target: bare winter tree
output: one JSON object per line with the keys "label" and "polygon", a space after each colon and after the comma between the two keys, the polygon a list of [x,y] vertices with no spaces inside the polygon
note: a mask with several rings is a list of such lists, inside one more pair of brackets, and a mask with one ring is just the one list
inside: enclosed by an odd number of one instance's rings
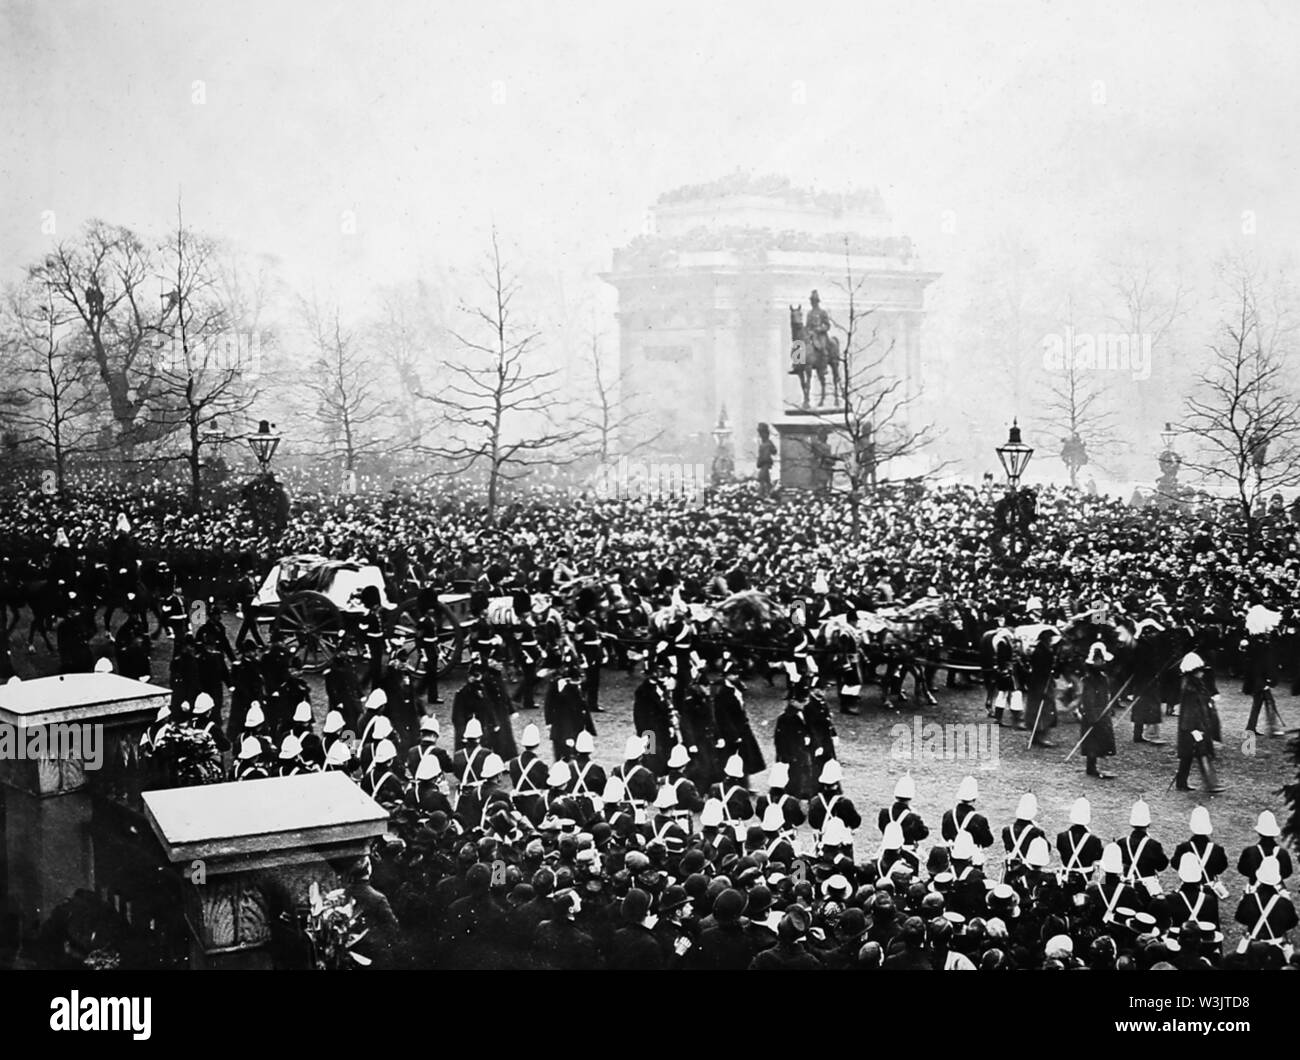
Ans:
{"label": "bare winter tree", "polygon": [[1184,461],[1187,468],[1201,473],[1207,480],[1230,488],[1240,510],[1251,548],[1258,542],[1259,526],[1255,511],[1267,492],[1300,484],[1300,403],[1293,398],[1294,386],[1284,370],[1295,336],[1295,321],[1282,287],[1255,265],[1239,261],[1226,264],[1221,271],[1228,296],[1217,334],[1210,344],[1211,366],[1199,376],[1197,391],[1186,399],[1186,413],[1180,432],[1195,440],[1196,451]]}
{"label": "bare winter tree", "polygon": [[425,379],[435,365],[435,352],[443,342],[444,328],[438,306],[437,291],[421,278],[409,285],[388,288],[381,292],[379,312],[372,329],[372,339],[377,355],[392,377],[396,389],[390,395],[396,428],[396,442],[403,447],[416,447],[423,441],[425,426],[423,415],[424,407],[418,396],[425,388]]}
{"label": "bare winter tree", "polygon": [[481,465],[487,473],[487,507],[490,516],[497,508],[502,484],[522,478],[535,466],[573,461],[556,454],[579,438],[580,431],[555,428],[551,412],[563,399],[555,370],[538,370],[532,366],[540,333],[517,322],[513,305],[520,289],[513,273],[503,261],[495,227],[483,279],[489,293],[485,305],[461,306],[476,330],[471,335],[453,330],[449,333],[462,350],[462,359],[444,364],[449,377],[439,393],[420,395],[440,408],[451,435],[446,445],[422,446],[422,451],[446,460],[449,474],[461,474]]}
{"label": "bare winter tree", "polygon": [[635,396],[622,391],[614,369],[602,354],[599,337],[592,334],[590,354],[582,384],[584,400],[571,419],[582,431],[579,449],[582,456],[595,458],[602,464],[608,464],[615,449],[620,455],[630,457],[654,445],[665,433],[662,429],[656,430],[649,412],[639,406]]}
{"label": "bare winter tree", "polygon": [[[1097,373],[1091,366],[1076,359],[1072,349],[1067,349],[1061,369],[1048,373],[1044,385],[1044,395],[1037,418],[1044,429],[1061,437],[1062,445],[1060,456],[1068,471],[1071,487],[1077,487],[1079,471],[1088,463],[1100,464],[1097,458],[1114,445],[1117,425],[1115,413],[1109,407],[1111,400]],[[1075,327],[1074,300],[1069,297],[1065,314],[1067,336],[1073,336]]]}
{"label": "bare winter tree", "polygon": [[223,277],[217,243],[186,228],[178,204],[176,229],[159,249],[164,294],[162,316],[155,329],[162,340],[149,402],[143,414],[153,436],[167,440],[178,452],[163,452],[156,461],[184,461],[189,474],[191,507],[198,512],[202,506],[202,457],[205,434],[220,417],[237,418],[250,407],[255,395],[229,304],[223,295]]}
{"label": "bare winter tree", "polygon": [[20,430],[20,441],[34,446],[52,465],[54,488],[62,493],[71,457],[94,446],[95,425],[92,416],[96,404],[94,366],[80,343],[78,321],[65,304],[54,297],[51,288],[29,279],[7,292],[0,346],[4,353],[0,364],[9,382],[4,392],[10,419]]}
{"label": "bare winter tree", "polygon": [[127,228],[92,219],[75,241],[61,243],[40,263],[29,270],[31,279],[41,286],[48,286],[61,308],[80,320],[111,418],[113,440],[129,461],[136,445],[158,438],[158,427],[141,421],[140,415],[152,399],[157,379],[157,347],[160,325],[167,307],[160,304],[153,288],[154,254],[141,238]]}
{"label": "bare winter tree", "polygon": [[339,465],[349,481],[363,457],[385,451],[388,445],[385,435],[386,399],[382,391],[375,361],[354,333],[342,325],[339,306],[324,309],[314,300],[302,303],[302,313],[313,348],[313,359],[303,386],[314,402],[309,414],[320,432],[318,454]]}
{"label": "bare winter tree", "polygon": [[889,370],[896,339],[883,337],[876,311],[858,308],[865,278],[854,278],[846,247],[845,280],[837,285],[845,294],[848,304],[847,321],[837,325],[843,336],[841,357],[844,400],[841,410],[834,416],[837,431],[849,444],[831,458],[846,480],[855,543],[861,536],[861,504],[868,489],[876,486],[878,469],[888,463],[919,453],[936,439],[934,424],[913,425],[909,411],[921,394],[907,395],[904,381]]}

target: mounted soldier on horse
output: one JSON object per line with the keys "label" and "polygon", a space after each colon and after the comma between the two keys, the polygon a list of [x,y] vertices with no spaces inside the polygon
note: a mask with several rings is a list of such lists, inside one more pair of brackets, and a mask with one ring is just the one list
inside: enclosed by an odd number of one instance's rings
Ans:
{"label": "mounted soldier on horse", "polygon": [[819,382],[819,407],[825,406],[826,372],[829,366],[832,375],[833,401],[837,406],[840,400],[840,373],[841,353],[838,339],[830,333],[831,321],[828,313],[821,308],[818,292],[814,289],[810,296],[811,306],[805,319],[801,319],[801,306],[789,306],[792,341],[790,374],[798,376],[803,395],[802,408],[810,408],[810,390],[812,377],[815,372]]}

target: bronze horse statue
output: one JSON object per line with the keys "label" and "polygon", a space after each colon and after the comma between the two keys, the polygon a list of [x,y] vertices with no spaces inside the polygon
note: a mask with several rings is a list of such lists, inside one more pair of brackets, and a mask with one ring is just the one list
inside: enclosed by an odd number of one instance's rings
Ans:
{"label": "bronze horse statue", "polygon": [[837,338],[829,335],[824,336],[824,343],[806,337],[806,331],[801,306],[789,306],[792,342],[790,374],[798,376],[803,395],[802,409],[810,408],[810,390],[813,373],[817,375],[819,386],[819,407],[825,406],[826,375],[828,366],[831,371],[834,403],[838,405],[840,398],[840,346]]}

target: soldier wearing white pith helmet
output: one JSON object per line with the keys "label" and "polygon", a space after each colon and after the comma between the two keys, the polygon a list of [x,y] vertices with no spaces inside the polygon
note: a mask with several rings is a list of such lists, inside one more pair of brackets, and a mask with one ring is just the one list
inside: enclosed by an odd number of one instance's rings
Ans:
{"label": "soldier wearing white pith helmet", "polygon": [[1100,838],[1090,831],[1091,815],[1090,802],[1081,796],[1073,803],[1070,813],[1070,827],[1057,835],[1056,847],[1063,865],[1064,883],[1070,894],[1085,891],[1095,865],[1101,858],[1104,846]]}
{"label": "soldier wearing white pith helmet", "polygon": [[1153,898],[1162,893],[1158,874],[1169,867],[1169,860],[1160,843],[1148,834],[1148,829],[1151,823],[1150,806],[1140,798],[1133,805],[1130,817],[1130,835],[1117,840],[1120,847],[1127,882],[1140,886]]}
{"label": "soldier wearing white pith helmet", "polygon": [[331,749],[338,743],[346,743],[343,736],[345,725],[344,718],[341,712],[333,709],[327,712],[322,728],[322,742],[327,758]]}
{"label": "soldier wearing white pith helmet", "polygon": [[1205,877],[1201,863],[1196,854],[1189,850],[1182,855],[1177,864],[1177,868],[1180,884],[1177,889],[1153,903],[1152,912],[1176,934],[1183,923],[1188,921],[1212,923],[1217,930],[1220,926],[1220,911],[1218,899]]}
{"label": "soldier wearing white pith helmet", "polygon": [[1238,860],[1237,872],[1246,878],[1250,887],[1255,885],[1258,870],[1264,859],[1272,857],[1277,860],[1280,880],[1284,882],[1292,875],[1293,867],[1292,860],[1288,851],[1280,846],[1278,840],[1280,832],[1275,815],[1270,811],[1265,810],[1258,815],[1256,831],[1259,838],[1257,843],[1244,849]]}
{"label": "soldier wearing white pith helmet", "polygon": [[657,777],[651,765],[646,763],[647,750],[645,741],[637,735],[628,736],[625,746],[624,763],[613,770],[613,774],[622,781],[628,800],[636,807],[644,807],[654,800],[658,791]]}
{"label": "soldier wearing white pith helmet", "polygon": [[303,750],[301,740],[294,733],[287,733],[282,740],[278,755],[277,776],[292,776],[303,775],[318,771],[316,767],[306,762],[303,756]]}
{"label": "soldier wearing white pith helmet", "polygon": [[672,790],[676,809],[687,814],[696,813],[703,809],[704,800],[693,781],[684,773],[690,762],[690,755],[685,746],[679,743],[674,745],[669,755],[667,763],[667,773],[660,791],[660,796],[664,787]]}
{"label": "soldier wearing white pith helmet", "polygon": [[193,712],[193,724],[201,732],[205,732],[212,737],[218,750],[223,753],[230,749],[230,743],[224,731],[213,716],[214,701],[205,693],[200,693],[196,697]]}
{"label": "soldier wearing white pith helmet", "polygon": [[467,830],[477,828],[488,830],[491,817],[499,809],[509,811],[511,807],[509,796],[503,788],[508,776],[505,761],[494,752],[489,752],[483,762],[480,787],[466,798],[459,800],[456,807],[456,817]]}
{"label": "soldier wearing white pith helmet", "polygon": [[986,889],[982,863],[983,856],[970,831],[959,831],[949,849],[950,864],[954,880],[946,901],[948,908],[966,917],[983,916],[986,910]]}
{"label": "soldier wearing white pith helmet", "polygon": [[372,729],[377,719],[382,716],[388,702],[386,692],[381,688],[376,688],[370,692],[364,702],[361,723],[360,741],[364,745],[370,738]]}
{"label": "soldier wearing white pith helmet", "polygon": [[1229,867],[1226,850],[1212,840],[1213,827],[1208,810],[1203,806],[1197,806],[1192,811],[1189,822],[1190,838],[1179,844],[1174,850],[1171,861],[1174,866],[1181,865],[1184,854],[1193,853],[1200,865],[1206,883],[1215,891],[1218,898],[1226,898],[1227,892],[1218,879]]}
{"label": "soldier wearing white pith helmet", "polygon": [[595,747],[593,733],[584,730],[577,735],[574,744],[574,756],[571,766],[572,778],[568,789],[579,807],[581,824],[586,825],[597,812],[596,805],[600,798],[607,779],[605,769],[593,759]]}
{"label": "soldier wearing white pith helmet", "polygon": [[396,747],[393,725],[386,715],[379,715],[374,719],[374,723],[368,727],[368,736],[362,740],[358,751],[358,755],[362,769],[366,771],[371,765],[375,751],[379,743],[386,740],[394,743]]}
{"label": "soldier wearing white pith helmet", "polygon": [[978,798],[978,784],[974,776],[967,776],[962,780],[957,792],[957,803],[953,808],[945,812],[941,821],[941,834],[943,841],[949,844],[954,843],[960,832],[968,832],[976,848],[986,849],[994,844],[994,838],[987,819],[975,809],[975,803]]}
{"label": "soldier wearing white pith helmet", "polygon": [[378,741],[375,746],[370,764],[363,772],[360,783],[362,789],[376,801],[382,803],[400,802],[404,794],[405,786],[397,772],[398,756],[396,747],[391,740],[385,738]]}
{"label": "soldier wearing white pith helmet", "polygon": [[266,760],[266,750],[257,737],[250,735],[244,737],[234,767],[234,780],[249,780],[264,779],[270,776]]}
{"label": "soldier wearing white pith helmet", "polygon": [[828,819],[833,818],[839,819],[851,830],[859,828],[862,823],[861,816],[851,800],[842,791],[843,771],[837,759],[830,759],[823,765],[818,781],[819,789],[809,802],[808,822],[818,834],[825,829]]}
{"label": "soldier wearing white pith helmet", "polygon": [[733,828],[728,827],[725,818],[725,811],[720,799],[708,798],[699,816],[699,848],[704,855],[716,868],[729,856],[737,853],[737,837]]}
{"label": "soldier wearing white pith helmet", "polygon": [[891,806],[880,811],[878,817],[878,827],[882,834],[889,822],[898,823],[904,834],[905,845],[913,849],[929,836],[929,830],[918,813],[910,805],[916,794],[915,783],[909,772],[897,780],[894,791],[894,802]]}
{"label": "soldier wearing white pith helmet", "polygon": [[743,825],[755,816],[753,797],[745,782],[746,778],[743,761],[739,754],[732,754],[725,763],[723,781],[712,786],[709,793],[722,802],[727,820],[732,826]]}
{"label": "soldier wearing white pith helmet", "polygon": [[545,798],[548,768],[536,752],[540,744],[540,731],[536,724],[530,723],[524,727],[521,740],[522,752],[508,763],[512,786],[512,800],[516,810],[536,826],[540,824],[545,815]]}
{"label": "soldier wearing white pith helmet", "polygon": [[764,834],[764,852],[770,861],[788,866],[795,860],[796,854],[793,843],[794,832],[784,816],[781,807],[775,803],[769,803],[761,819],[761,824]]}
{"label": "soldier wearing white pith helmet", "polygon": [[1238,951],[1243,952],[1249,942],[1258,941],[1281,947],[1288,944],[1288,935],[1297,927],[1298,919],[1294,905],[1282,884],[1279,860],[1275,855],[1263,857],[1256,871],[1253,889],[1243,897],[1236,911],[1235,920],[1247,930]]}
{"label": "soldier wearing white pith helmet", "polygon": [[1031,841],[1036,838],[1046,838],[1042,829],[1037,825],[1038,805],[1036,797],[1031,793],[1024,793],[1018,803],[1015,821],[1002,829],[1002,839],[1006,854],[1004,881],[1009,882],[1025,870],[1025,861]]}
{"label": "soldier wearing white pith helmet", "polygon": [[[666,781],[661,787],[653,804],[652,824],[654,838],[664,843],[671,837],[685,841],[693,830],[692,823],[692,812],[680,804],[676,790]],[[699,810],[703,811],[704,806],[702,802]]]}
{"label": "soldier wearing white pith helmet", "polygon": [[435,757],[441,773],[450,774],[453,769],[453,761],[450,755],[437,744],[440,738],[440,726],[437,718],[431,715],[423,715],[419,721],[419,743],[409,750],[406,757],[407,772],[413,775],[425,757]]}
{"label": "soldier wearing white pith helmet", "polygon": [[454,810],[450,798],[450,791],[446,776],[436,756],[431,754],[424,756],[417,762],[407,794],[408,802],[422,810],[427,814],[442,812],[449,818],[453,816]]}
{"label": "soldier wearing white pith helmet", "polygon": [[1126,881],[1122,853],[1118,843],[1110,843],[1104,847],[1100,862],[1101,874],[1097,882],[1087,890],[1092,899],[1096,925],[1105,929],[1118,924],[1121,910],[1133,913],[1145,910],[1149,897]]}
{"label": "soldier wearing white pith helmet", "polygon": [[457,800],[471,796],[476,797],[483,783],[482,770],[490,752],[480,744],[482,736],[482,725],[478,718],[472,718],[466,723],[462,736],[462,745],[453,758],[453,773],[457,786]]}
{"label": "soldier wearing white pith helmet", "polygon": [[874,858],[863,867],[861,872],[866,881],[874,884],[889,878],[894,874],[896,865],[905,864],[914,873],[919,871],[919,861],[915,854],[905,849],[902,830],[895,822],[886,826],[880,845]]}
{"label": "soldier wearing white pith helmet", "polygon": [[777,762],[770,767],[768,777],[768,793],[759,797],[756,803],[755,812],[760,819],[765,815],[769,806],[774,805],[779,807],[788,828],[796,829],[806,821],[806,815],[801,803],[796,797],[786,790],[789,780],[789,766],[783,762]]}
{"label": "soldier wearing white pith helmet", "polygon": [[266,719],[259,701],[252,701],[245,716],[243,730],[240,736],[240,746],[249,737],[256,739],[262,745],[262,754],[268,758],[273,749],[269,738],[266,732]]}
{"label": "soldier wearing white pith helmet", "polygon": [[350,774],[355,764],[349,745],[341,739],[329,746],[326,752],[324,771],[342,772]]}

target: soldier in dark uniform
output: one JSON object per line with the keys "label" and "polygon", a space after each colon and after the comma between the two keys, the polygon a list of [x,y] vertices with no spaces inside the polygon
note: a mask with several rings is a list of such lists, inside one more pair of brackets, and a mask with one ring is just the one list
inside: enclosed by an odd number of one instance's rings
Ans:
{"label": "soldier in dark uniform", "polygon": [[978,812],[974,805],[978,797],[978,785],[974,776],[967,776],[959,785],[956,806],[944,813],[941,822],[941,836],[944,842],[952,845],[960,832],[968,832],[977,848],[986,849],[994,844],[994,838],[986,817]]}
{"label": "soldier in dark uniform", "polygon": [[1139,625],[1139,634],[1133,649],[1132,684],[1136,691],[1131,713],[1134,743],[1148,742],[1160,746],[1163,742],[1157,737],[1163,714],[1160,699],[1161,672],[1167,661],[1161,654],[1163,646],[1163,628],[1152,619],[1144,619]]}
{"label": "soldier in dark uniform", "polygon": [[1273,811],[1264,810],[1258,816],[1256,830],[1259,839],[1257,843],[1244,849],[1239,858],[1236,869],[1238,873],[1247,879],[1249,886],[1254,887],[1260,864],[1267,858],[1274,858],[1278,863],[1280,881],[1285,881],[1292,875],[1293,865],[1290,853],[1279,844],[1280,829]]}
{"label": "soldier in dark uniform", "polygon": [[128,614],[128,619],[118,630],[114,637],[118,673],[126,677],[139,680],[147,680],[151,677],[150,654],[150,642],[146,622],[138,609],[132,609]]}
{"label": "soldier in dark uniform", "polygon": [[239,655],[230,670],[231,698],[231,708],[227,723],[227,733],[233,739],[235,734],[242,730],[245,715],[251,702],[266,700],[266,692],[263,682],[260,663],[256,653],[256,648],[249,640],[240,643]]}
{"label": "soldier in dark uniform", "polygon": [[1208,792],[1214,793],[1224,790],[1213,767],[1214,754],[1214,740],[1220,735],[1217,715],[1213,703],[1214,692],[1208,670],[1200,656],[1193,652],[1185,656],[1180,665],[1183,676],[1183,689],[1179,705],[1178,745],[1179,763],[1174,785],[1177,790],[1190,791],[1189,779],[1193,760],[1200,768]]}
{"label": "soldier in dark uniform", "polygon": [[231,749],[231,744],[219,723],[212,715],[214,704],[210,697],[197,697],[193,709],[193,724],[198,731],[206,733],[211,736],[219,752],[224,753]]}
{"label": "soldier in dark uniform", "polygon": [[745,686],[740,678],[741,667],[737,660],[729,658],[724,665],[723,677],[717,686],[714,699],[714,714],[719,736],[724,743],[721,749],[723,759],[739,753],[743,762],[745,775],[750,776],[762,772],[766,767],[761,748],[752,730],[744,705]]}
{"label": "soldier in dark uniform", "polygon": [[528,724],[522,735],[522,751],[517,757],[511,760],[508,767],[513,791],[512,799],[515,809],[536,826],[540,825],[545,813],[545,795],[548,771],[546,764],[535,753],[540,741],[540,734],[535,724]]}
{"label": "soldier in dark uniform", "polygon": [[644,806],[655,799],[658,789],[657,776],[647,759],[651,758],[641,737],[635,735],[628,737],[625,747],[625,762],[613,770],[613,777],[620,780],[624,788],[627,799],[635,805]]}
{"label": "soldier in dark uniform", "polygon": [[1206,883],[1214,888],[1221,875],[1229,868],[1226,850],[1211,839],[1213,829],[1208,810],[1202,806],[1198,806],[1192,812],[1189,823],[1191,836],[1175,848],[1171,860],[1172,865],[1181,865],[1183,856],[1188,853],[1193,854],[1201,867]]}
{"label": "soldier in dark uniform", "polygon": [[1274,857],[1265,857],[1257,869],[1254,888],[1244,895],[1236,910],[1235,921],[1247,930],[1243,944],[1258,941],[1280,947],[1286,944],[1289,934],[1300,922],[1293,904],[1282,885],[1278,860]]}
{"label": "soldier in dark uniform", "polygon": [[88,608],[74,606],[59,624],[56,637],[60,662],[60,673],[87,673],[93,671],[94,661],[90,644],[92,633],[90,612]]}
{"label": "soldier in dark uniform", "polygon": [[424,692],[430,705],[442,703],[438,687],[438,673],[440,665],[440,644],[442,636],[451,624],[438,597],[438,589],[432,585],[421,590],[418,598],[419,616],[416,632],[417,641],[420,652]]}
{"label": "soldier in dark uniform", "polygon": [[1064,882],[1069,893],[1083,892],[1092,876],[1093,868],[1100,859],[1104,848],[1103,842],[1089,830],[1091,819],[1091,809],[1087,798],[1078,798],[1072,806],[1070,814],[1070,827],[1057,835],[1056,847],[1064,867]]}
{"label": "soldier in dark uniform", "polygon": [[265,779],[270,776],[266,746],[255,736],[249,735],[243,738],[234,768],[234,780],[245,780]]}
{"label": "soldier in dark uniform", "polygon": [[929,834],[929,830],[918,813],[911,806],[911,802],[915,797],[915,783],[910,774],[905,774],[896,784],[894,793],[895,801],[890,807],[881,809],[878,815],[878,827],[882,834],[889,823],[897,823],[903,831],[906,846],[914,850]]}
{"label": "soldier in dark uniform", "polygon": [[366,609],[358,621],[358,633],[365,648],[368,661],[367,675],[370,689],[381,687],[385,670],[387,641],[381,607],[381,599],[378,589],[371,584],[361,589],[361,600]]}
{"label": "soldier in dark uniform", "polygon": [[1056,745],[1047,737],[1056,722],[1052,698],[1052,687],[1056,672],[1056,651],[1054,640],[1060,638],[1055,630],[1043,630],[1029,658],[1025,695],[1026,712],[1025,723],[1032,733],[1032,746],[1052,748]]}
{"label": "soldier in dark uniform", "polygon": [[656,776],[664,775],[666,755],[675,741],[676,720],[673,699],[672,679],[666,677],[661,669],[653,668],[634,693],[633,723],[636,731],[643,739],[652,738],[651,746],[646,748],[646,764]]}
{"label": "soldier in dark uniform", "polygon": [[806,815],[800,800],[786,790],[789,782],[789,768],[787,764],[779,761],[770,768],[768,780],[768,793],[759,797],[755,805],[755,815],[765,820],[768,807],[774,805],[778,807],[789,830],[797,829],[806,821]]}
{"label": "soldier in dark uniform", "polygon": [[1112,706],[1110,680],[1105,668],[1112,656],[1098,640],[1090,649],[1083,674],[1078,713],[1081,732],[1080,752],[1085,759],[1087,775],[1103,779],[1114,779],[1114,774],[1100,770],[1097,763],[1099,758],[1115,756],[1116,750],[1112,718],[1110,712]]}
{"label": "soldier in dark uniform", "polygon": [[823,767],[819,777],[819,789],[809,802],[808,821],[814,830],[820,832],[825,830],[827,820],[832,817],[840,819],[851,830],[861,826],[861,816],[852,802],[842,791],[843,771],[837,760],[831,758]]}
{"label": "soldier in dark uniform", "polygon": [[778,717],[774,730],[775,760],[787,766],[789,778],[787,789],[791,795],[798,799],[810,799],[816,789],[816,779],[821,766],[813,759],[812,738],[804,713],[805,702],[792,697],[786,704],[784,712]]}
{"label": "soldier in dark uniform", "polygon": [[220,718],[224,710],[225,687],[229,674],[228,663],[233,662],[235,655],[221,620],[219,607],[211,599],[208,604],[206,620],[195,633],[195,644],[198,655],[198,672],[200,689],[212,696],[216,707],[216,716]]}
{"label": "soldier in dark uniform", "polygon": [[590,711],[594,713],[602,710],[599,704],[599,693],[601,669],[605,661],[605,652],[601,630],[594,600],[588,601],[584,607],[583,595],[592,591],[585,589],[579,595],[579,610],[583,615],[576,630],[577,644],[584,663],[583,691]]}
{"label": "soldier in dark uniform", "polygon": [[1169,867],[1169,860],[1160,843],[1148,834],[1151,821],[1149,804],[1140,799],[1133,805],[1130,817],[1131,834],[1116,841],[1120,848],[1126,880],[1147,889],[1148,894],[1154,895],[1159,893],[1159,873]]}
{"label": "soldier in dark uniform", "polygon": [[1134,887],[1125,877],[1122,852],[1119,844],[1112,843],[1104,847],[1101,859],[1101,875],[1096,883],[1092,884],[1087,892],[1091,899],[1095,926],[1112,934],[1117,934],[1121,926],[1117,918],[1120,910],[1141,912],[1145,910],[1149,901],[1149,894]]}
{"label": "soldier in dark uniform", "polygon": [[1025,793],[1019,801],[1015,821],[1002,830],[1003,845],[1007,853],[1004,881],[1011,884],[1026,868],[1026,859],[1030,845],[1035,838],[1046,838],[1044,832],[1035,822],[1038,811],[1037,798],[1031,793]]}
{"label": "soldier in dark uniform", "polygon": [[356,732],[361,722],[362,704],[360,685],[356,674],[355,658],[350,644],[346,640],[340,650],[328,664],[324,672],[324,682],[328,706],[342,714],[346,729]]}
{"label": "soldier in dark uniform", "polygon": [[[159,612],[163,624],[168,630],[174,642],[174,650],[191,634],[189,614],[183,597],[178,588],[173,587],[160,603]],[[158,635],[156,630],[154,637]]]}
{"label": "soldier in dark uniform", "polygon": [[574,747],[575,754],[571,766],[572,775],[568,791],[577,803],[580,813],[579,822],[585,826],[589,824],[595,815],[595,799],[601,798],[607,779],[604,768],[592,758],[595,749],[592,734],[584,731],[577,736]]}
{"label": "soldier in dark uniform", "polygon": [[[529,610],[531,601],[525,592],[522,600],[516,600],[516,610],[519,620],[515,641],[516,652],[521,674],[521,679],[513,699],[521,704],[522,709],[536,709],[535,694],[538,677],[538,670],[542,661],[542,651],[538,637],[536,623]],[[518,612],[523,604],[523,614]]]}
{"label": "soldier in dark uniform", "polygon": [[484,746],[488,744],[487,736],[495,722],[495,717],[483,683],[483,667],[476,663],[470,666],[467,675],[467,682],[454,696],[452,708],[452,722],[455,735],[454,748],[459,751],[464,744],[466,728],[472,719],[479,722]]}
{"label": "soldier in dark uniform", "polygon": [[713,706],[707,687],[695,678],[691,678],[682,700],[679,714],[680,740],[690,753],[690,762],[685,771],[699,791],[707,790],[723,778],[723,763],[718,757],[719,737],[713,713]]}
{"label": "soldier in dark uniform", "polygon": [[581,732],[595,733],[595,727],[589,712],[589,701],[582,687],[580,676],[580,663],[575,659],[565,663],[562,673],[547,691],[543,720],[549,726],[553,749],[553,757],[556,761],[568,759],[574,754],[574,743]]}

